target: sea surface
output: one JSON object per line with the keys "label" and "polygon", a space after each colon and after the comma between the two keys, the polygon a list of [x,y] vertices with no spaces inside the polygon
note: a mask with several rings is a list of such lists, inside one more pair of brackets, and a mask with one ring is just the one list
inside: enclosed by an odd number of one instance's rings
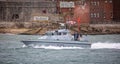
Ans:
{"label": "sea surface", "polygon": [[0,34],[0,64],[120,64],[120,34],[108,35],[88,35],[87,38],[92,45],[91,48],[84,48],[66,47],[55,47],[51,46],[42,48],[40,47],[30,48],[25,46],[21,41],[24,40],[36,40],[41,36],[37,35],[23,35],[5,34]]}

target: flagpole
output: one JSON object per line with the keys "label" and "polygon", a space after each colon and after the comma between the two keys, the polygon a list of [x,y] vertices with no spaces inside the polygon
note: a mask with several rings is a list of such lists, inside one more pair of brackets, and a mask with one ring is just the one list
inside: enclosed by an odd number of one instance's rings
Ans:
{"label": "flagpole", "polygon": [[80,17],[77,18],[78,27],[78,31],[80,34]]}

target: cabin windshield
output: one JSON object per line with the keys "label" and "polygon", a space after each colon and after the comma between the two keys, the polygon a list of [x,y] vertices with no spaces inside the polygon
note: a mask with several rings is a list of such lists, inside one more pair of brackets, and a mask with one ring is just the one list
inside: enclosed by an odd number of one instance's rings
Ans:
{"label": "cabin windshield", "polygon": [[47,33],[44,35],[55,35],[52,33]]}
{"label": "cabin windshield", "polygon": [[67,33],[65,32],[59,32],[58,35],[67,35]]}
{"label": "cabin windshield", "polygon": [[46,35],[67,35],[67,32],[59,32],[55,33],[57,32],[53,33],[52,32],[50,33],[46,33]]}
{"label": "cabin windshield", "polygon": [[45,34],[50,36],[55,35],[66,35],[70,32],[67,30],[58,30],[54,31],[49,31]]}
{"label": "cabin windshield", "polygon": [[66,35],[68,33],[64,32],[63,31],[63,35]]}

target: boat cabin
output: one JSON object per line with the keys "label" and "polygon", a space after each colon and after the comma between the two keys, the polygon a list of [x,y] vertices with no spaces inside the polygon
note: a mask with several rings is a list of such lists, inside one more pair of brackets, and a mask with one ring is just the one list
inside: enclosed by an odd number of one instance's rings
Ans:
{"label": "boat cabin", "polygon": [[51,36],[56,35],[61,36],[62,35],[66,35],[70,34],[70,31],[66,29],[62,29],[60,30],[50,31],[46,32],[46,35]]}
{"label": "boat cabin", "polygon": [[61,30],[50,31],[46,32],[46,34],[39,39],[41,39],[54,40],[70,40],[68,41],[73,40],[73,36],[71,35],[69,30],[65,29],[59,29]]}

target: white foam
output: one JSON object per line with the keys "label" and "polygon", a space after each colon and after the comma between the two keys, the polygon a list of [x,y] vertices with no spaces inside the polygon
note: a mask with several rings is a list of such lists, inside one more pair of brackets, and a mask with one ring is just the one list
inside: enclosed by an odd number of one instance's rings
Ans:
{"label": "white foam", "polygon": [[84,49],[80,47],[66,47],[60,46],[62,47],[58,46],[47,46],[41,45],[43,46],[35,46],[32,48],[37,48],[50,49],[58,49],[56,50],[65,49]]}
{"label": "white foam", "polygon": [[22,46],[23,48],[28,46],[25,45]]}
{"label": "white foam", "polygon": [[[96,42],[98,43],[93,43],[91,44],[91,48],[88,49],[120,49],[120,43],[115,43],[103,42],[105,43],[101,42]],[[58,50],[65,49],[84,49],[86,48],[78,47],[70,47],[56,46],[43,46],[45,45],[40,46],[36,45],[37,46],[32,45],[33,48],[37,48],[46,49],[54,49]],[[25,45],[21,46],[24,47],[28,47]]]}
{"label": "white foam", "polygon": [[110,43],[104,42],[106,43],[97,42],[99,43],[94,43],[91,45],[91,49],[105,49],[103,48],[110,49],[120,49],[120,43]]}

